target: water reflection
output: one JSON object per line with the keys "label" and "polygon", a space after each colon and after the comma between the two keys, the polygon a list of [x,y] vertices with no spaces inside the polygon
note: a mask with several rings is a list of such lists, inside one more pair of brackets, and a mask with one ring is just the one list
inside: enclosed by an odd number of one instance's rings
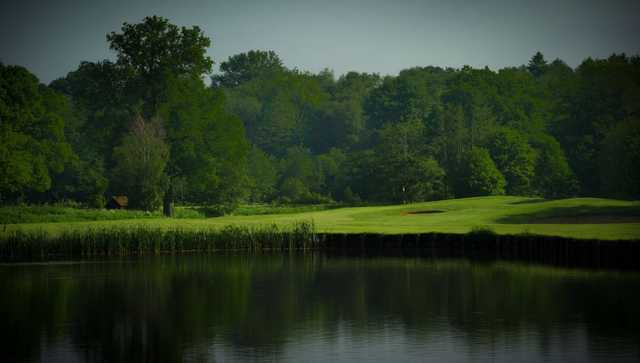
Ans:
{"label": "water reflection", "polygon": [[463,260],[432,260],[401,258],[347,258],[271,256],[167,256],[145,259],[62,264],[0,265],[0,347],[6,361],[201,361],[262,359],[298,361],[356,360],[399,361],[405,360],[580,361],[640,360],[640,276],[635,273],[596,272],[568,270],[509,263],[475,263]]}

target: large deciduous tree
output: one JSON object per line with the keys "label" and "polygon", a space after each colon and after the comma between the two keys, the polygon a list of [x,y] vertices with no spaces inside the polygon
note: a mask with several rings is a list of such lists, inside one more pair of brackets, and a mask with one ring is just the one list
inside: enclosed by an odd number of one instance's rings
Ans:
{"label": "large deciduous tree", "polygon": [[18,199],[28,192],[43,192],[49,189],[51,185],[52,174],[62,171],[65,163],[72,155],[71,149],[65,138],[64,129],[64,115],[69,113],[70,105],[66,98],[51,89],[40,84],[35,76],[22,67],[16,66],[6,66],[0,63],[0,202]]}
{"label": "large deciduous tree", "polygon": [[111,49],[117,52],[118,64],[129,71],[128,89],[141,104],[143,115],[147,117],[159,117],[163,123],[170,152],[167,166],[168,186],[165,194],[164,211],[167,216],[172,214],[173,180],[188,180],[190,198],[205,203],[227,204],[235,202],[242,195],[245,176],[244,166],[247,147],[241,122],[224,112],[224,95],[218,90],[206,88],[201,77],[211,72],[213,62],[206,52],[211,43],[199,27],[179,27],[170,23],[164,18],[154,16],[146,18],[139,24],[124,24],[120,33],[112,32],[107,37]]}
{"label": "large deciduous tree", "polygon": [[213,60],[205,54],[211,42],[198,26],[188,27],[179,27],[170,23],[167,19],[156,16],[147,17],[140,23],[134,24],[124,23],[120,33],[112,32],[106,36],[111,48],[117,53],[117,62],[132,71],[133,88],[143,103],[144,112],[146,116],[153,116],[161,103],[165,100],[168,81],[174,77],[187,77],[200,79],[203,75],[211,72]]}
{"label": "large deciduous tree", "polygon": [[516,195],[526,195],[531,194],[531,186],[534,177],[535,161],[535,155],[534,151],[528,143],[526,136],[512,129],[506,128],[499,128],[487,138],[486,146],[498,169],[503,175],[506,181],[506,190],[507,194]]}
{"label": "large deciduous tree", "polygon": [[120,145],[114,149],[114,157],[116,165],[113,171],[113,188],[116,192],[128,195],[130,207],[149,211],[153,211],[160,207],[166,182],[165,170],[169,156],[169,149],[164,140],[164,131],[158,120],[146,120],[139,116],[132,123],[130,132],[124,137]]}

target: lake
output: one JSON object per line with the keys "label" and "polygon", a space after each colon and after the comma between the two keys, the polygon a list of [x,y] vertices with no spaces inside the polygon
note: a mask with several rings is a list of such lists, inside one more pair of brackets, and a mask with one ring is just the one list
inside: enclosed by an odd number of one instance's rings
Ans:
{"label": "lake", "polygon": [[0,361],[9,362],[48,361],[52,362],[155,361],[246,361],[333,362],[359,360],[387,362],[417,361],[450,362],[482,361],[503,362],[635,362],[640,360],[640,273],[630,272],[575,270],[507,262],[415,258],[341,257],[317,254],[304,256],[286,255],[245,255],[165,256],[111,260],[0,265]]}

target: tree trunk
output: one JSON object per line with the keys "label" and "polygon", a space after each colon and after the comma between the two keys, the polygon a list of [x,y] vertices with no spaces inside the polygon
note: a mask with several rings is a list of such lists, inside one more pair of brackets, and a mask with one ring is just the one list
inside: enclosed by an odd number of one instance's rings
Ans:
{"label": "tree trunk", "polygon": [[169,183],[169,186],[165,194],[163,204],[163,212],[164,216],[169,217],[173,217],[173,200],[174,198],[173,187],[172,183]]}

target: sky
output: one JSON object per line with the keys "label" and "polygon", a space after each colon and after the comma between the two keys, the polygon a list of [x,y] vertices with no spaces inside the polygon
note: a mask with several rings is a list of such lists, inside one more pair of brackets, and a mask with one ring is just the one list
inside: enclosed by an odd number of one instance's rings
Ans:
{"label": "sky", "polygon": [[640,0],[479,0],[471,1],[449,0],[223,0],[146,1],[123,0],[105,1],[83,0],[0,0],[0,62],[25,66],[45,84],[77,68],[81,61],[97,61],[116,58],[106,42],[106,33],[120,30],[123,22],[138,23],[146,16],[157,15],[168,18],[172,23],[183,26],[199,25],[213,43],[208,53],[218,65],[230,56],[253,49],[274,50],[288,67],[316,72],[329,67],[339,76],[351,70],[393,75],[406,68],[417,66],[459,67],[466,65],[496,69],[524,64],[539,50],[550,60],[560,58],[575,68],[586,57],[603,58],[615,53],[640,54]]}

